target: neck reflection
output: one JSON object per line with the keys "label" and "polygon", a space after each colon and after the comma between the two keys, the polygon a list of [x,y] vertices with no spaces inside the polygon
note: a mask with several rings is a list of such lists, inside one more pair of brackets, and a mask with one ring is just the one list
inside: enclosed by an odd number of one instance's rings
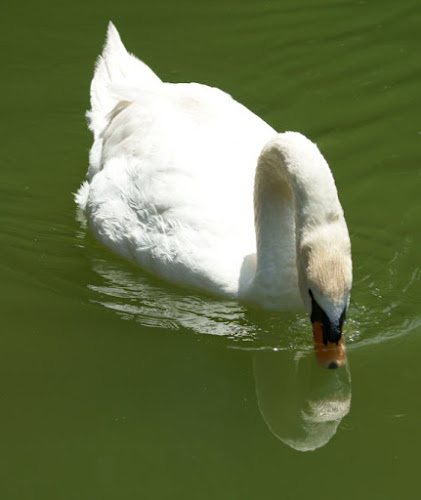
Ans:
{"label": "neck reflection", "polygon": [[351,378],[349,365],[333,370],[322,369],[316,362],[313,353],[299,353],[288,351],[263,350],[253,353],[253,362],[255,382],[259,408],[264,420],[273,434],[284,443],[293,448],[300,451],[310,451],[325,446],[334,435],[341,421],[350,412],[351,398]]}

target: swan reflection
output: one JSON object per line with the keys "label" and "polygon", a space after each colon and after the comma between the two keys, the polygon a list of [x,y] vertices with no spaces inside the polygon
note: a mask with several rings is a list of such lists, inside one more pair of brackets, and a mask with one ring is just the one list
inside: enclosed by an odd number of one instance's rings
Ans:
{"label": "swan reflection", "polygon": [[322,369],[316,362],[312,353],[300,353],[288,351],[262,350],[254,353],[253,358],[254,373],[258,402],[261,413],[271,432],[284,443],[293,448],[300,451],[307,451],[314,450],[323,446],[334,436],[341,421],[350,412],[351,396],[351,378],[349,365],[333,370]]}
{"label": "swan reflection", "polygon": [[280,320],[279,314],[249,310],[236,301],[219,300],[197,294],[190,295],[184,290],[180,293],[135,271],[123,263],[113,264],[108,261],[96,259],[92,263],[93,270],[102,278],[100,283],[88,285],[94,293],[94,301],[117,312],[122,318],[136,321],[145,326],[178,330],[182,327],[199,334],[225,337],[232,347],[252,353],[256,391],[261,414],[273,434],[286,444],[297,450],[313,450],[326,444],[334,435],[342,418],[349,412],[351,399],[351,377],[348,365],[334,370],[322,369],[316,361],[313,349],[308,343],[308,322],[299,316],[282,315],[283,332],[279,332]]}
{"label": "swan reflection", "polygon": [[[289,349],[309,347],[309,322],[302,314],[292,313],[280,313],[261,310],[252,310],[236,300],[221,299],[194,290],[180,289],[170,286],[166,286],[163,282],[141,272],[137,269],[124,262],[113,262],[96,258],[91,261],[92,270],[101,278],[87,285],[94,294],[90,300],[112,310],[124,319],[137,321],[142,326],[177,330],[185,328],[197,334],[223,337],[229,341],[229,345],[237,347],[246,343],[253,343],[251,347],[262,346],[280,347]],[[283,340],[272,332],[279,332],[280,320],[283,326]]]}

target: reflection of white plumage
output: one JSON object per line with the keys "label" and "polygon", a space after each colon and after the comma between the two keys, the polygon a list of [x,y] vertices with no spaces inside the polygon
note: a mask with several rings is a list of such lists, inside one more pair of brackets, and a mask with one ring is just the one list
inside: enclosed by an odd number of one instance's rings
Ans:
{"label": "reflection of white plumage", "polygon": [[315,450],[325,445],[335,434],[341,421],[350,411],[352,393],[351,388],[351,375],[349,366],[342,370],[330,371],[318,369],[312,358],[302,352],[259,350],[253,354],[254,374],[258,404],[261,414],[272,433],[284,443],[296,450],[303,451]]}
{"label": "reflection of white plumage", "polygon": [[312,306],[309,290],[332,322],[337,322],[348,302],[351,284],[351,264],[349,236],[332,175],[317,146],[300,134],[291,132],[279,134],[257,116],[220,90],[196,83],[182,84],[164,83],[143,63],[126,51],[114,26],[110,22],[105,48],[97,64],[91,87],[91,110],[88,115],[94,138],[87,180],[76,195],[76,202],[85,210],[91,230],[102,243],[122,256],[171,281],[242,299],[275,309],[290,309],[304,302],[310,315]]}

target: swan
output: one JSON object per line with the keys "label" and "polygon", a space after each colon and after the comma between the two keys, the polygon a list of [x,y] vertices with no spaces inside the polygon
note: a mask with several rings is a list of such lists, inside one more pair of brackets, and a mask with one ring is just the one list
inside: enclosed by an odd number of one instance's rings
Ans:
{"label": "swan", "polygon": [[91,109],[87,113],[89,125],[94,137],[86,179],[75,196],[76,203],[84,212],[93,235],[112,251],[169,281],[238,299],[261,307],[278,310],[289,310],[304,306],[311,319],[319,362],[332,368],[344,364],[343,324],[349,302],[352,282],[352,267],[350,238],[332,174],[326,161],[315,144],[298,132],[279,133],[252,112],[219,89],[196,83],[164,83],[148,66],[126,50],[114,25],[110,22],[102,55],[98,58],[91,86]]}

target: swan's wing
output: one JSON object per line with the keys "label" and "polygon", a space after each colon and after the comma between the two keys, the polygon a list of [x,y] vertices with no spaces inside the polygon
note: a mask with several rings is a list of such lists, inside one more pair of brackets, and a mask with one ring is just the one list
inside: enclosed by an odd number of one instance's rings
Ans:
{"label": "swan's wing", "polygon": [[122,101],[111,114],[96,154],[100,159],[97,172],[92,177],[87,204],[87,211],[93,230],[101,241],[119,254],[137,261],[143,266],[173,281],[189,283],[204,288],[235,293],[242,263],[246,254],[254,250],[253,195],[254,173],[261,148],[276,132],[259,118],[222,91],[197,84],[162,84],[159,89],[138,91],[135,101]]}
{"label": "swan's wing", "polygon": [[143,62],[127,51],[115,26],[110,21],[107,32],[106,41],[103,50],[96,63],[95,71],[90,90],[91,102],[91,109],[87,114],[90,126],[95,138],[103,131],[107,121],[107,116],[120,100],[127,99],[130,88],[145,89],[153,88],[162,83],[158,76]]}
{"label": "swan's wing", "polygon": [[90,153],[89,185],[84,184],[76,196],[78,204],[86,210],[92,230],[103,243],[117,252],[170,279],[209,288],[209,281],[233,292],[238,285],[238,276],[244,255],[254,248],[253,204],[253,181],[257,159],[263,146],[275,133],[266,123],[220,90],[197,84],[167,84],[162,82],[148,66],[127,52],[114,26],[110,23],[103,53],[98,59],[91,87],[91,110],[87,113],[94,136],[94,143]]}

